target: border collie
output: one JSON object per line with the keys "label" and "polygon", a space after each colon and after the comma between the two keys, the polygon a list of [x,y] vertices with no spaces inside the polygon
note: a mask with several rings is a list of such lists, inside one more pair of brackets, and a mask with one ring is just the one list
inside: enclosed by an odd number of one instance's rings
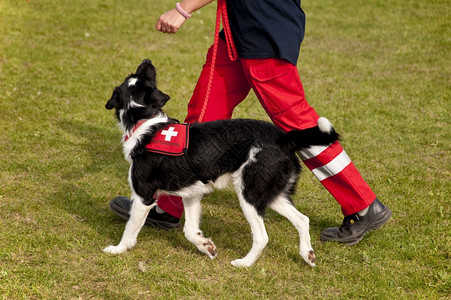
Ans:
{"label": "border collie", "polygon": [[200,227],[201,206],[200,202],[204,194],[210,193],[215,188],[225,188],[230,181],[235,189],[243,212],[250,225],[253,237],[252,249],[245,257],[231,261],[232,266],[251,266],[260,256],[268,241],[264,223],[265,212],[268,206],[288,219],[300,233],[300,255],[311,266],[315,265],[315,255],[310,241],[309,228],[309,219],[295,208],[290,197],[294,191],[301,167],[295,151],[315,145],[328,145],[339,138],[328,119],[320,118],[316,127],[285,133],[269,122],[242,119],[226,120],[191,124],[189,128],[189,146],[182,156],[171,156],[150,152],[145,148],[160,128],[179,122],[168,117],[161,109],[170,98],[156,87],[156,71],[150,60],[146,59],[139,65],[135,74],[129,75],[121,85],[115,88],[105,107],[109,110],[114,108],[120,127],[123,131],[123,149],[125,157],[131,164],[128,179],[131,189],[132,206],[130,216],[121,240],[117,246],[108,246],[102,251],[114,254],[120,254],[134,247],[149,210],[156,204],[155,199],[161,194],[182,196],[185,212],[184,234],[201,252],[213,259],[217,254],[217,249],[211,239],[204,237]]}

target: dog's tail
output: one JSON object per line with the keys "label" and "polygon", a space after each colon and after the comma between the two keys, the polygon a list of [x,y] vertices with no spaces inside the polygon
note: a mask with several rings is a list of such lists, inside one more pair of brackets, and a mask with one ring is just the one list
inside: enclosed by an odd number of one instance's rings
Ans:
{"label": "dog's tail", "polygon": [[329,120],[323,117],[318,118],[317,127],[314,127],[302,130],[294,130],[287,133],[278,139],[278,143],[285,149],[290,152],[296,151],[316,145],[322,145],[326,146],[330,144],[339,139],[339,134],[335,130]]}

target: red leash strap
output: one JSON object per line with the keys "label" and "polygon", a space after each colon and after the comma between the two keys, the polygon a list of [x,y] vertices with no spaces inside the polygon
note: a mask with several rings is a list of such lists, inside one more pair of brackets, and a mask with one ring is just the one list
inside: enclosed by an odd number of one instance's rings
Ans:
{"label": "red leash strap", "polygon": [[217,52],[219,37],[219,31],[221,23],[221,17],[226,41],[229,59],[234,62],[238,57],[236,49],[230,29],[228,17],[227,12],[226,0],[218,0],[216,19],[215,32],[211,66],[206,94],[202,108],[201,112],[198,118],[198,122],[202,122],[203,120],[208,103],[210,95],[212,83],[216,61]]}

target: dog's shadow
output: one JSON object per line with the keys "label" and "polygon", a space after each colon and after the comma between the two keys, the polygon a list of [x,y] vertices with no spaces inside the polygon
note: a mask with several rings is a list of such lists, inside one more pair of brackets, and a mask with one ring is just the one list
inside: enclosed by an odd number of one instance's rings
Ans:
{"label": "dog's shadow", "polygon": [[[124,160],[118,130],[113,126],[109,129],[99,125],[83,123],[71,120],[63,120],[57,125],[66,133],[60,142],[65,144],[60,148],[67,152],[69,168],[65,168],[61,175],[61,184],[56,191],[51,190],[47,196],[47,203],[66,211],[76,219],[96,229],[101,235],[113,235],[106,224],[115,221],[108,210],[109,194],[112,183],[116,183],[114,189],[128,191],[127,177],[128,163]],[[121,182],[120,187],[116,182]]]}

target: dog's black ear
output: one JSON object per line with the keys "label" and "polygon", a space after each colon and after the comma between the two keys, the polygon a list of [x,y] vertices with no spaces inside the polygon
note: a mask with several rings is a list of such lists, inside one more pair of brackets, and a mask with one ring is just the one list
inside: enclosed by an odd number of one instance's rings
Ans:
{"label": "dog's black ear", "polygon": [[170,96],[164,93],[157,89],[156,90],[154,93],[154,98],[156,102],[156,104],[159,108],[163,107],[170,98]]}
{"label": "dog's black ear", "polygon": [[144,102],[148,105],[150,105],[159,109],[159,108],[163,107],[170,98],[170,96],[162,92],[158,89],[153,87],[146,87]]}
{"label": "dog's black ear", "polygon": [[150,81],[153,86],[156,86],[156,73],[155,68],[152,63],[149,59],[144,59],[140,65],[138,67],[136,73],[138,75],[143,75],[147,77]]}
{"label": "dog's black ear", "polygon": [[116,88],[113,93],[112,97],[108,100],[105,106],[106,109],[110,110],[114,108],[120,108],[122,104],[119,90]]}

